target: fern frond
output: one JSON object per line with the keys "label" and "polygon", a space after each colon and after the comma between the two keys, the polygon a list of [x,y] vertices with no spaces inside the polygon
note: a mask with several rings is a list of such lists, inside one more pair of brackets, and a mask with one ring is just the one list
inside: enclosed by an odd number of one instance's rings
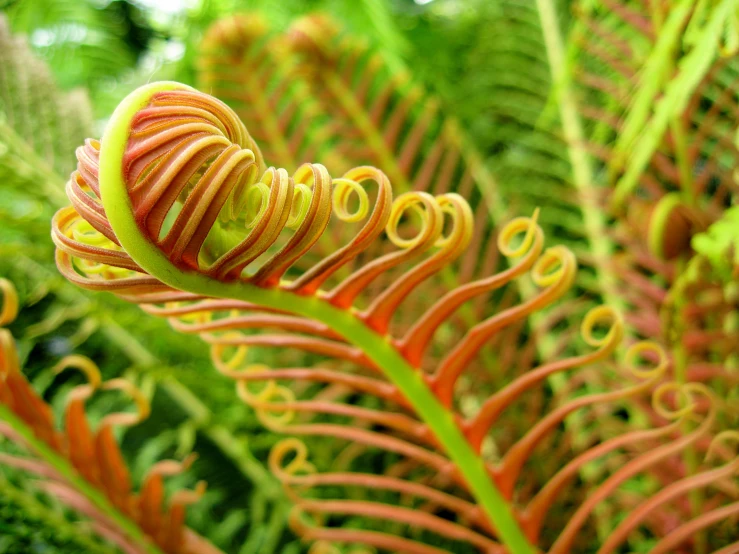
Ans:
{"label": "fern frond", "polygon": [[[577,397],[542,413],[540,407],[527,415],[530,431],[510,436],[494,425],[502,412],[528,393],[543,401],[542,384],[550,375],[607,359],[622,338],[622,322],[610,308],[595,308],[583,322],[583,337],[595,352],[546,363],[513,379],[500,391],[479,390],[479,403],[463,406],[456,391],[485,344],[502,335],[525,349],[532,338],[517,334],[525,317],[552,304],[570,288],[577,270],[573,254],[559,245],[544,251],[543,234],[533,218],[518,218],[503,228],[498,239],[501,252],[512,259],[511,269],[452,289],[426,308],[414,323],[398,333],[391,321],[416,288],[458,258],[469,244],[475,226],[469,206],[458,194],[413,192],[394,197],[385,174],[371,167],[355,168],[334,181],[323,166],[305,163],[291,177],[284,169],[264,168],[253,140],[234,113],[216,99],[174,83],[159,83],[137,90],[119,107],[101,142],[89,141],[78,150],[79,167],[67,186],[73,206],[59,211],[53,223],[59,268],[68,279],[86,288],[112,291],[156,315],[168,317],[178,330],[199,335],[211,345],[217,368],[238,381],[238,391],[268,426],[298,436],[340,439],[355,444],[342,463],[350,463],[358,456],[381,456],[396,463],[385,477],[340,473],[338,477],[312,477],[312,482],[371,489],[391,495],[390,505],[415,495],[412,506],[428,506],[420,512],[363,501],[298,500],[304,513],[340,513],[420,527],[493,553],[507,547],[524,553],[542,542],[544,519],[559,514],[552,504],[583,463],[642,441],[649,442],[595,499],[579,498],[579,517],[587,518],[597,503],[615,494],[610,488],[679,453],[708,432],[714,418],[712,409],[698,426],[676,439],[701,404],[691,400],[704,389],[677,389],[684,406],[676,411],[677,423],[600,444],[576,457],[563,476],[546,475],[540,484],[553,483],[534,516],[528,510],[536,492],[521,486],[522,468],[533,463],[536,447],[556,436],[558,426],[571,412],[642,396],[662,378],[669,362],[654,343],[636,343],[626,357],[638,382]],[[527,273],[541,289],[533,298],[478,321],[453,348],[438,348],[449,321],[466,302],[500,288]],[[404,551],[435,552],[422,535],[414,541],[402,528],[389,535],[386,528],[310,530],[296,516],[295,523],[312,538],[366,543]],[[331,227],[332,217],[343,227],[356,223],[349,243],[298,272],[291,269]],[[274,465],[289,482],[290,469],[311,470],[302,446],[292,441],[274,453]],[[346,274],[339,271],[383,235],[396,249]],[[249,350],[254,347],[278,348],[292,363],[272,369],[251,362]],[[400,278],[374,296],[367,287],[386,272],[402,270]],[[413,236],[399,233],[399,222],[414,213],[421,220]],[[571,545],[585,520],[565,529],[559,544]],[[607,327],[605,337],[597,339],[594,328]],[[640,367],[638,358],[655,363],[652,369]],[[317,362],[306,364],[301,349]],[[298,452],[295,464],[284,457]]]}
{"label": "fern frond", "polygon": [[[616,3],[607,0],[580,4],[570,30],[569,54],[575,61],[571,72],[555,39],[560,28],[551,1],[537,2],[548,54],[559,58],[552,63],[554,78],[551,95],[559,104],[563,129],[572,161],[573,175],[577,173],[576,153],[590,179],[581,179],[578,196],[569,195],[559,187],[546,189],[554,198],[563,200],[586,217],[574,219],[575,226],[542,223],[548,232],[553,229],[577,236],[571,229],[584,229],[589,245],[585,265],[594,265],[599,278],[597,283],[578,282],[580,286],[610,301],[621,299],[626,320],[642,337],[664,336],[679,358],[684,344],[688,373],[707,364],[707,336],[734,338],[733,325],[723,314],[736,308],[731,295],[725,295],[703,279],[694,280],[689,298],[679,276],[692,256],[691,237],[722,217],[724,210],[735,202],[737,190],[733,175],[737,152],[733,138],[735,115],[732,93],[736,70],[734,58],[720,56],[721,28],[730,29],[735,13],[729,3],[709,2],[646,6],[637,2]],[[617,194],[628,209],[611,210],[605,220],[600,214]],[[724,340],[717,340],[713,359],[727,360]],[[695,315],[713,310],[719,315],[715,322]],[[623,179],[639,185],[624,196]],[[615,233],[603,224],[615,218]],[[703,348],[696,348],[696,337],[702,337]],[[529,13],[523,7],[510,13]]]}
{"label": "fern frond", "polygon": [[[219,552],[183,524],[186,507],[203,495],[204,483],[199,484],[196,491],[178,491],[166,503],[164,499],[164,478],[184,471],[193,458],[184,462],[162,461],[152,467],[144,480],[140,494],[133,493],[130,475],[114,435],[114,427],[134,425],[148,416],[149,404],[141,392],[125,379],[102,380],[99,369],[87,358],[76,356],[65,357],[55,368],[56,372],[72,367],[80,370],[88,380],[88,384],[78,386],[69,393],[63,430],[59,430],[51,407],[34,390],[21,371],[13,338],[6,329],[0,329],[0,409],[2,413],[1,434],[29,450],[29,457],[0,453],[0,464],[20,469],[39,478],[38,488],[89,518],[96,533],[128,552]],[[114,413],[106,415],[93,432],[85,411],[85,403],[97,390],[118,390],[130,395],[136,404],[137,413]],[[0,280],[3,304],[0,325],[7,325],[15,318],[18,306],[15,290],[7,280]]]}
{"label": "fern frond", "polygon": [[[349,173],[337,183],[335,213],[341,220],[357,220],[368,213],[369,200],[359,182],[372,179],[379,185],[375,205],[365,225],[353,241],[291,282],[280,282],[289,266],[310,248],[326,227],[331,211],[331,181],[325,169],[316,165],[302,166],[295,175],[295,186],[284,170],[267,170],[260,181],[256,176],[257,159],[251,151],[227,145],[234,139],[240,144],[248,145],[251,141],[243,126],[225,106],[206,96],[179,87],[173,91],[160,93],[148,112],[144,110],[136,116],[143,126],[141,130],[143,162],[158,152],[173,160],[190,146],[193,154],[212,143],[210,155],[216,157],[209,166],[215,171],[196,176],[200,183],[191,190],[196,196],[207,189],[211,177],[217,177],[212,186],[222,190],[210,214],[197,210],[201,217],[205,217],[204,225],[188,226],[185,222],[195,223],[188,211],[195,203],[186,201],[178,218],[161,239],[176,265],[194,267],[216,278],[214,282],[231,282],[236,279],[259,290],[259,305],[284,312],[286,305],[265,303],[267,291],[277,292],[276,285],[294,299],[308,298],[344,264],[370,245],[389,222],[389,236],[403,249],[358,270],[335,286],[324,301],[304,313],[296,312],[303,317],[280,324],[275,317],[272,324],[315,334],[321,331],[311,322],[302,321],[305,315],[321,320],[339,318],[357,329],[359,335],[372,342],[387,330],[393,312],[416,283],[421,282],[438,270],[446,260],[453,259],[468,240],[472,220],[463,200],[453,195],[443,196],[438,200],[428,194],[405,195],[392,204],[389,183],[381,173],[370,168],[361,168]],[[173,299],[186,298],[150,277],[125,275],[139,266],[123,252],[87,246],[76,240],[82,237],[72,229],[81,221],[74,210],[62,210],[55,221],[60,266],[69,278],[95,287],[103,282],[77,275],[68,255],[87,257],[95,252],[104,256],[97,261],[112,262],[128,270],[112,285],[122,292],[137,294],[142,302],[156,300],[152,294]],[[236,244],[200,257],[201,248],[211,235],[209,227],[218,219],[220,208],[225,206],[230,219],[245,216],[233,206],[243,206],[248,194],[260,194],[261,205],[253,206],[252,215],[245,214],[254,230]],[[369,304],[357,320],[344,309],[352,304],[364,287],[383,272],[405,261],[417,259],[432,248],[436,242],[440,249],[406,273],[405,278]],[[313,337],[286,338],[287,344],[304,345],[310,350],[347,359],[363,360],[363,365],[371,367],[377,363],[375,356],[387,356],[400,360],[399,353],[376,353],[377,345],[362,352],[343,341]],[[556,297],[575,267],[565,253],[552,252],[540,266],[543,273],[557,265],[558,256],[564,256],[563,270],[544,283],[552,289],[539,302]],[[423,226],[417,238],[405,239],[397,236],[396,227],[402,213],[417,206],[422,208]],[[121,240],[116,232],[98,217],[104,208],[99,202],[91,207],[72,192],[71,196],[83,212],[90,215],[90,224],[101,230],[106,241]],[[80,155],[80,170],[70,182],[70,191],[87,184],[83,176],[93,177],[99,171],[94,165],[94,154],[84,155],[95,150],[95,144],[89,142]],[[262,255],[279,236],[285,225],[294,226],[296,230],[245,282],[241,272],[255,259]],[[165,162],[152,171],[146,170],[143,183],[150,182],[155,193],[168,179]],[[156,117],[182,113],[183,108],[193,116],[192,123],[173,127]],[[200,136],[179,134],[183,140],[177,140],[177,134],[201,127],[204,122],[216,135],[201,136],[203,143],[191,143]],[[349,212],[345,204],[347,191],[360,196],[360,214]],[[196,155],[191,164],[185,162],[183,178],[190,179],[204,160]],[[403,368],[406,362],[402,362],[400,374],[395,377],[415,389],[421,384]],[[166,215],[161,211],[158,219],[145,224],[157,237]],[[444,212],[450,213],[453,226],[449,236],[442,236]],[[419,388],[415,395],[434,403],[438,402],[426,388]],[[174,140],[180,143],[178,147],[162,149],[168,142],[168,127],[175,131]],[[232,156],[231,169],[218,176],[220,166]],[[146,167],[132,159],[131,169],[139,175]],[[171,191],[187,189],[187,181],[173,182]],[[481,345],[470,339],[467,351],[477,352]],[[462,438],[456,430],[449,439],[458,443]],[[142,187],[140,199],[147,205],[150,201]],[[473,463],[467,461],[468,471],[479,472]],[[105,199],[105,192],[92,182],[90,192],[97,188]],[[343,325],[333,321],[333,334]],[[173,202],[178,194],[165,193],[169,198]],[[421,405],[420,410],[428,411],[430,407]],[[301,192],[293,197],[293,187]],[[490,502],[495,498],[488,495],[485,501]],[[252,306],[242,304],[238,306],[247,309]],[[275,340],[268,336],[263,341]]]}
{"label": "fern frond", "polygon": [[[474,245],[459,263],[464,281],[477,270],[483,274],[495,267],[494,240],[484,244],[489,219],[486,210],[494,209],[502,222],[502,203],[495,201],[493,183],[476,153],[468,145],[454,121],[442,119],[435,104],[415,125],[416,109],[406,121],[396,118],[396,132],[409,133],[408,141],[382,145],[382,122],[378,121],[367,129],[368,136],[357,137],[352,125],[365,116],[360,111],[366,107],[351,98],[357,108],[353,115],[344,111],[337,117],[336,97],[320,103],[315,101],[314,77],[304,83],[305,70],[312,62],[295,64],[294,58],[288,58],[285,37],[266,37],[266,26],[256,17],[239,16],[216,23],[204,41],[204,55],[201,59],[201,82],[207,87],[224,93],[223,100],[233,108],[251,131],[270,152],[278,150],[284,153],[279,159],[267,152],[267,161],[284,159],[286,167],[296,167],[295,162],[315,153],[332,172],[376,160],[378,156],[358,155],[351,146],[358,140],[382,149],[383,171],[398,160],[405,165],[406,178],[393,184],[401,191],[409,189],[403,183],[417,170],[417,190],[422,190],[436,174],[446,182],[446,190],[454,190],[454,181],[460,181],[460,191],[469,196],[475,181],[489,188],[476,204],[483,217],[478,217],[473,240]],[[422,171],[415,167],[443,127],[432,162]],[[327,252],[347,238],[338,230],[322,239]],[[307,72],[331,75],[337,74],[337,66],[309,67]],[[318,33],[333,32],[334,22],[317,17]],[[394,88],[396,83],[390,80],[386,94],[398,101],[403,98],[404,90]],[[363,258],[377,257],[387,252],[387,245],[380,243]],[[355,95],[352,84],[344,82],[343,94],[348,97]],[[462,319],[468,322],[475,318],[469,306],[464,308]],[[251,81],[255,75],[263,75],[263,83],[256,87]],[[388,284],[380,278],[373,285],[377,291]],[[445,268],[445,281],[452,282],[455,276]],[[228,66],[236,62],[243,70],[236,73]],[[377,74],[378,87],[389,76]],[[427,295],[439,294],[438,289],[428,288]],[[403,101],[409,105],[414,101],[415,94]],[[343,45],[337,45],[339,54],[346,50]]]}
{"label": "fern frond", "polygon": [[[572,37],[579,57],[575,75],[582,112],[589,120],[591,148],[600,158],[615,189],[606,197],[621,205],[628,197],[629,213],[613,212],[620,222],[615,237],[625,252],[618,259],[622,296],[630,307],[625,317],[642,336],[663,335],[684,361],[676,373],[692,372],[691,365],[703,366],[710,358],[728,360],[723,340],[716,340],[714,353],[709,353],[698,337],[725,335],[727,342],[736,337],[731,324],[723,314],[735,310],[735,302],[708,279],[696,278],[698,265],[690,240],[720,218],[734,202],[738,191],[733,172],[738,153],[733,138],[736,117],[732,90],[736,72],[735,59],[720,56],[721,30],[730,27],[736,12],[733,3],[681,3],[672,10],[658,5],[650,12],[637,3],[624,3],[618,13],[611,11],[611,2],[604,2],[582,11]],[[717,322],[699,315],[710,311],[717,313]],[[607,144],[616,137],[616,145],[611,149]],[[690,297],[685,284],[691,280]]]}
{"label": "fern frond", "polygon": [[[474,7],[479,13],[472,24],[449,33],[451,38],[458,34],[471,37],[457,45],[458,50],[470,43],[475,46],[463,48],[464,54],[451,67],[439,66],[435,57],[425,57],[427,79],[445,71],[458,71],[460,83],[445,99],[450,111],[459,114],[487,156],[487,163],[498,184],[506,204],[513,206],[519,211],[528,212],[534,206],[548,206],[539,219],[547,233],[556,233],[562,242],[574,251],[585,265],[591,265],[584,245],[589,237],[582,215],[588,202],[598,200],[589,190],[580,198],[578,189],[584,180],[588,186],[587,165],[583,171],[572,164],[573,152],[567,150],[569,141],[574,150],[583,146],[576,136],[567,141],[559,120],[552,116],[564,85],[560,74],[565,68],[558,63],[551,69],[548,56],[555,55],[546,40],[552,21],[542,17],[541,3],[504,0],[496,3],[477,2]],[[434,41],[443,40],[445,28],[439,25]],[[419,55],[434,46],[431,42],[419,46]]]}

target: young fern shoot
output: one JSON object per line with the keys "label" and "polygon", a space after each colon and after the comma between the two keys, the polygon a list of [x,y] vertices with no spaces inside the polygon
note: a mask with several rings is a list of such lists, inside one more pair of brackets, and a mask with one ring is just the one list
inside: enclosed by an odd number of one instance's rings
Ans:
{"label": "young fern shoot", "polygon": [[[672,443],[670,437],[706,404],[696,401],[705,391],[667,386],[659,388],[654,402],[661,406],[666,395],[676,396],[680,409],[662,412],[679,422],[611,439],[573,458],[531,499],[519,493],[522,471],[534,451],[571,412],[589,406],[647,395],[663,377],[669,362],[658,344],[638,342],[625,355],[635,382],[618,389],[576,398],[548,412],[496,460],[484,454],[486,440],[504,410],[553,374],[606,360],[620,343],[624,327],[619,315],[605,306],[593,309],[582,324],[583,339],[595,349],[588,354],[543,364],[493,393],[473,411],[461,409],[456,387],[472,361],[496,334],[555,302],[570,288],[577,270],[574,255],[561,245],[544,250],[544,236],[534,217],[513,219],[499,234],[499,249],[513,261],[509,270],[455,287],[428,306],[412,325],[399,327],[393,321],[407,298],[465,252],[475,227],[468,203],[457,193],[407,192],[394,198],[390,181],[380,169],[359,166],[334,179],[320,163],[304,163],[291,175],[283,168],[266,167],[258,147],[234,112],[217,99],[176,83],[162,82],[139,88],[120,104],[100,142],[91,140],[78,150],[79,166],[66,187],[73,206],[59,211],[52,222],[58,267],[69,280],[92,290],[109,290],[170,321],[177,330],[198,335],[211,344],[214,362],[222,373],[237,380],[239,396],[253,406],[265,424],[294,436],[275,447],[270,464],[295,498],[294,528],[312,540],[365,544],[391,551],[434,553],[445,551],[399,532],[333,527],[323,523],[335,514],[422,529],[481,552],[533,552],[542,542],[542,529],[556,499],[584,463],[635,443],[649,442],[659,453],[647,451],[610,476],[579,508],[554,543],[554,552],[567,552],[597,503],[611,496],[613,488],[692,443],[711,426],[711,411],[691,433]],[[476,322],[453,348],[441,353],[434,343],[458,310],[467,302],[487,294],[528,273],[540,290],[533,298]],[[384,452],[398,464],[384,475],[351,472],[317,473],[303,441],[315,436],[350,441],[360,453]],[[302,492],[325,486],[367,489],[400,497],[396,503],[303,497]],[[307,352],[297,366],[272,368],[251,362],[250,347],[275,347],[284,353]],[[328,254],[318,255],[314,245],[334,226],[354,226],[349,240]],[[362,264],[352,263],[380,240],[393,247]],[[397,277],[376,294],[368,294],[370,284],[389,273]],[[309,358],[325,360],[318,364],[301,365]]]}

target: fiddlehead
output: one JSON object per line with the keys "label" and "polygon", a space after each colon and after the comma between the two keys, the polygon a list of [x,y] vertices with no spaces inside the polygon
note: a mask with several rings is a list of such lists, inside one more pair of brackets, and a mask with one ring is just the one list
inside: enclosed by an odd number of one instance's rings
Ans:
{"label": "fiddlehead", "polygon": [[[348,33],[342,33],[337,22],[325,16],[310,16],[295,22],[286,37],[268,36],[256,16],[229,17],[211,28],[212,37],[205,40],[202,75],[207,86],[223,93],[222,97],[270,150],[275,129],[270,110],[258,109],[260,101],[246,102],[232,91],[234,79],[244,84],[238,90],[248,90],[250,94],[260,94],[250,75],[257,74],[271,93],[268,100],[277,102],[273,115],[293,117],[297,112],[283,96],[293,98],[302,85],[310,100],[300,98],[300,109],[310,109],[312,114],[281,130],[292,144],[293,128],[300,135],[312,134],[311,145],[321,147],[318,158],[333,172],[333,168],[371,163],[390,176],[395,192],[426,191],[439,196],[447,192],[456,192],[471,202],[476,217],[469,245],[453,265],[448,264],[440,270],[441,281],[448,287],[465,283],[473,276],[486,277],[500,264],[494,236],[507,218],[505,204],[498,196],[496,184],[457,123],[443,116],[435,99],[426,97],[417,84],[412,84],[408,72],[400,76],[387,71],[378,52]],[[479,297],[464,305],[452,324],[457,326],[455,339],[463,335],[467,326],[484,315],[484,299]],[[237,74],[221,72],[214,75],[208,69],[214,65],[223,66],[230,55],[244,69]],[[436,280],[417,285],[418,296],[433,297],[444,294]],[[334,229],[323,243],[328,253],[343,243],[342,229]],[[392,275],[380,275],[370,286],[374,295],[388,286]],[[387,245],[380,241],[361,257],[376,259],[387,251]],[[321,118],[312,115],[313,107],[330,118],[330,126],[323,125]],[[418,301],[409,300],[409,308],[401,313],[424,309]],[[503,304],[510,304],[516,292],[509,288]],[[396,324],[407,327],[415,322],[410,318]],[[250,31],[261,28],[258,39]],[[336,163],[338,157],[346,163]]]}
{"label": "fiddlehead", "polygon": [[[499,233],[500,250],[514,261],[509,270],[452,289],[410,326],[396,326],[393,321],[406,299],[461,255],[470,242],[474,223],[468,204],[457,194],[406,193],[393,200],[389,180],[375,168],[359,167],[334,180],[321,164],[304,164],[291,176],[284,169],[262,168],[257,148],[228,108],[207,96],[175,83],[157,83],[135,91],[117,110],[99,146],[99,163],[94,142],[79,151],[80,168],[69,181],[74,208],[59,211],[53,224],[59,267],[68,278],[86,287],[111,290],[159,316],[168,317],[179,331],[197,334],[210,343],[217,369],[237,381],[240,398],[252,405],[266,425],[293,435],[354,442],[360,453],[384,451],[398,461],[386,481],[344,476],[346,486],[371,486],[397,495],[417,494],[429,513],[418,516],[380,504],[301,504],[305,512],[346,513],[383,520],[396,516],[405,524],[441,532],[446,537],[495,552],[504,546],[526,552],[540,537],[519,529],[523,508],[513,500],[521,468],[568,413],[596,404],[645,394],[666,367],[663,363],[634,387],[581,397],[554,409],[522,438],[517,436],[498,463],[488,453],[495,416],[549,375],[607,358],[620,339],[622,323],[611,309],[597,308],[584,322],[584,339],[598,350],[593,354],[544,365],[522,376],[485,406],[459,406],[455,388],[485,345],[509,332],[515,341],[529,339],[513,334],[522,318],[555,302],[571,286],[576,268],[574,256],[563,246],[543,250],[543,235],[534,217],[514,220]],[[465,303],[480,298],[527,274],[542,288],[539,294],[519,305],[481,319],[451,348],[444,341],[448,322]],[[334,224],[344,226],[360,223],[344,245],[322,258],[313,246]],[[382,548],[395,544],[387,533],[358,534],[351,530],[315,535],[297,519],[295,524],[315,538],[368,542]],[[274,368],[253,362],[249,348],[281,348],[292,364]],[[348,266],[384,234],[392,250],[360,266]],[[397,279],[373,296],[367,286],[388,273]],[[442,524],[433,506],[453,507],[455,521]],[[651,351],[661,360],[657,346],[639,344],[637,352]],[[607,326],[604,339],[594,339],[594,326]],[[464,522],[474,515],[477,529],[464,532]],[[415,473],[423,488],[407,487]],[[351,400],[359,392],[362,404]]]}

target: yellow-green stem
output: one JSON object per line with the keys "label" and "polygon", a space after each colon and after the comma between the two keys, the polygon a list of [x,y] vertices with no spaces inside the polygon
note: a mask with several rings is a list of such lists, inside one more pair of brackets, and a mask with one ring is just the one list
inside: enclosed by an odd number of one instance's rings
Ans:
{"label": "yellow-green stem", "polygon": [[[676,293],[682,296],[681,286],[674,287],[669,296],[674,306],[677,328],[671,330],[672,349],[675,380],[682,385],[688,382],[687,368],[689,363],[688,354],[682,342],[682,338],[684,330],[679,319],[679,310],[685,301],[680,297],[674,299],[671,295]],[[686,476],[694,475],[698,470],[699,462],[696,450],[691,445],[683,450],[683,459],[686,470]],[[702,512],[703,498],[702,489],[692,489],[688,494],[688,499],[693,517],[699,516]],[[694,542],[695,554],[705,554],[707,550],[707,538],[705,532],[698,530],[694,536]],[[687,264],[686,260],[681,259],[677,261],[676,271],[678,275],[683,273]],[[682,427],[685,434],[690,431],[688,422]]]}

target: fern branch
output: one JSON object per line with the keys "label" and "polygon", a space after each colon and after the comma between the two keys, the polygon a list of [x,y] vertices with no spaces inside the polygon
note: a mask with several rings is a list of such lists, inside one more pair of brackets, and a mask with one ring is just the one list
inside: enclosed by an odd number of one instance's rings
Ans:
{"label": "fern branch", "polygon": [[[423,468],[428,476],[412,494],[466,511],[465,505],[433,491],[438,482],[477,503],[477,530],[464,533],[456,523],[440,525],[439,518],[363,501],[297,500],[301,511],[314,515],[346,511],[375,520],[397,520],[479,546],[530,549],[538,540],[542,521],[529,521],[512,501],[522,469],[537,448],[554,433],[567,416],[589,407],[636,398],[654,388],[668,366],[666,354],[654,343],[636,343],[626,355],[627,369],[639,379],[636,385],[578,396],[541,416],[527,416],[527,431],[516,437],[496,462],[491,463],[481,454],[499,413],[551,375],[609,357],[622,337],[622,322],[610,308],[593,309],[583,323],[583,337],[597,352],[535,367],[464,418],[458,409],[456,389],[472,361],[492,338],[503,336],[504,349],[517,346],[520,321],[566,294],[575,277],[575,256],[561,245],[543,251],[543,233],[532,219],[519,217],[501,231],[499,249],[516,262],[510,270],[456,288],[429,307],[401,337],[391,326],[392,317],[414,289],[454,261],[470,243],[474,225],[468,204],[457,194],[409,193],[393,200],[388,178],[372,167],[355,168],[334,181],[322,165],[306,163],[290,177],[284,169],[264,169],[251,147],[254,141],[233,113],[217,100],[175,83],[158,83],[134,92],[116,113],[101,143],[90,141],[78,151],[79,165],[67,188],[73,207],[61,209],[53,223],[59,268],[67,278],[87,288],[111,290],[155,314],[170,318],[174,327],[210,342],[217,369],[238,381],[237,391],[267,426],[304,437],[331,437],[400,456],[398,475]],[[465,302],[495,290],[528,271],[541,292],[471,326],[454,347],[438,352],[435,370],[425,371],[420,364],[435,334]],[[284,367],[273,370],[248,362],[248,349],[288,345],[332,360],[333,368]],[[293,524],[311,538],[363,541],[378,546],[425,552],[434,550],[385,533],[307,527],[298,514]],[[343,223],[366,221],[347,243],[299,273],[286,274],[328,230],[332,214]],[[396,248],[341,278],[336,273],[376,241],[383,230]],[[400,279],[373,296],[364,290],[376,277],[411,264]],[[398,224],[410,209],[422,216],[422,227],[414,238],[400,236]],[[619,484],[652,467],[637,456],[629,470],[614,473],[610,483]],[[661,451],[665,458],[673,456],[706,432],[706,425]],[[298,447],[295,462],[286,465],[286,475],[315,469]],[[615,493],[607,486],[597,500],[583,500],[577,518],[588,518],[599,501]],[[293,389],[276,384],[276,379],[306,381],[308,399],[299,399]],[[335,401],[350,389],[366,394],[367,406]],[[401,480],[390,479],[379,488],[400,493],[412,491]],[[559,544],[570,544],[584,519],[564,530]],[[608,456],[628,443],[616,442],[595,451]],[[346,205],[349,193],[358,195],[359,210],[350,213]],[[352,487],[366,481],[341,474],[333,477]],[[606,325],[609,329],[603,340],[593,337],[594,327]],[[692,402],[675,417],[692,416],[698,402]],[[375,183],[372,209],[363,182]],[[281,333],[253,335],[254,327],[275,329]],[[657,363],[646,370],[635,361],[638,356]],[[649,436],[660,440],[675,428]],[[233,222],[248,229],[236,234]],[[248,387],[254,381],[264,384],[259,390]],[[444,232],[444,218],[449,217],[450,229]],[[525,235],[519,246],[513,247],[519,234]],[[677,392],[690,397],[692,388]]]}
{"label": "fern branch", "polygon": [[82,492],[100,511],[140,545],[143,550],[151,554],[163,554],[161,550],[146,539],[141,529],[117,510],[103,494],[78,475],[78,474],[62,457],[43,442],[36,438],[33,432],[11,411],[4,405],[0,404],[0,417],[25,443],[51,467],[77,490]]}
{"label": "fern branch", "polygon": [[623,175],[616,185],[612,202],[616,205],[620,205],[637,184],[638,180],[658,146],[670,121],[686,107],[690,96],[710,67],[718,51],[720,31],[737,7],[736,0],[725,0],[718,5],[703,29],[692,50],[679,62],[678,75],[667,84],[664,96],[656,103],[653,116],[635,144]]}

